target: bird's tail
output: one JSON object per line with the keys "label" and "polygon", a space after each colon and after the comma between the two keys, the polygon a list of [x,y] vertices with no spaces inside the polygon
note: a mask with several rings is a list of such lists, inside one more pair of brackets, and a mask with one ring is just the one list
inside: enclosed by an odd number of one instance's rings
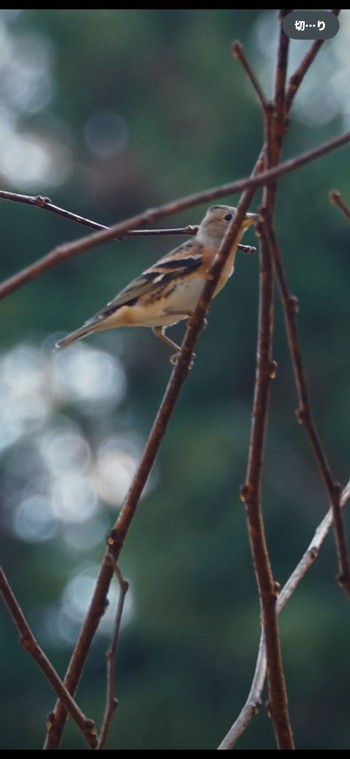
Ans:
{"label": "bird's tail", "polygon": [[90,325],[83,325],[83,326],[72,332],[62,339],[57,342],[54,351],[59,350],[68,346],[74,342],[89,335],[93,331]]}

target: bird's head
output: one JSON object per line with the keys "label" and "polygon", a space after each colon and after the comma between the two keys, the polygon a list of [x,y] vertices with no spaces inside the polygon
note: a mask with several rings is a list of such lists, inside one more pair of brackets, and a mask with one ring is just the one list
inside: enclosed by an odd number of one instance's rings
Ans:
{"label": "bird's head", "polygon": [[[198,229],[197,235],[197,239],[204,244],[219,245],[237,212],[237,208],[225,205],[214,205],[209,208]],[[260,216],[255,213],[246,213],[245,217],[241,225],[241,236],[249,226],[257,222]]]}

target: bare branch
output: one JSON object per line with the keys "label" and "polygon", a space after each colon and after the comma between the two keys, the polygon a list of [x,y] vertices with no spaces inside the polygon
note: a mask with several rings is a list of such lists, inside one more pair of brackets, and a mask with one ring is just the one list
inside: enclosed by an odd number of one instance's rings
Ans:
{"label": "bare branch", "polygon": [[[20,642],[25,651],[31,655],[36,662],[54,690],[61,700],[68,712],[79,728],[90,748],[95,749],[97,745],[96,731],[94,722],[86,717],[80,709],[67,689],[36,640],[26,620],[22,610],[9,584],[5,574],[0,566],[0,589],[5,603],[16,626],[20,634]],[[48,730],[54,729],[54,720],[49,715],[48,724]]]}
{"label": "bare branch", "polygon": [[[62,216],[70,221],[98,230],[109,229],[110,227],[67,210],[53,204],[50,198],[41,196],[30,196],[12,192],[0,190],[0,199],[13,201],[28,205],[32,205],[44,210],[51,212],[56,215]],[[177,228],[168,228],[152,230],[147,229],[141,230],[130,230],[126,232],[125,236],[160,236],[180,234],[184,234],[188,235],[195,234],[197,227],[189,224],[187,227]],[[117,237],[116,240],[120,241],[122,237]]]}
{"label": "bare branch", "polygon": [[[219,750],[231,750],[245,730],[251,720],[260,709],[261,705],[261,698],[266,676],[266,649],[263,632],[262,631],[256,665],[251,687],[246,702],[237,718],[218,747]],[[330,508],[325,517],[317,528],[311,541],[299,562],[278,596],[276,608],[279,615],[318,556],[321,547],[332,525],[333,519],[333,512]],[[340,502],[342,509],[350,499],[350,479],[341,494]]]}
{"label": "bare branch", "polygon": [[[111,228],[95,221],[54,205],[49,198],[41,196],[31,196],[0,190],[0,200],[3,199],[35,206],[64,217],[71,221],[99,230]],[[198,225],[188,225],[184,227],[157,229],[149,229],[129,230],[125,233],[125,237],[169,236],[172,235],[195,235],[198,229]],[[248,254],[256,252],[256,247],[239,243],[237,247],[243,252]],[[117,237],[116,241],[120,242],[124,237]]]}
{"label": "bare branch", "polygon": [[276,66],[274,103],[275,111],[275,123],[274,127],[276,146],[280,150],[282,143],[283,137],[286,131],[288,123],[287,123],[285,102],[286,96],[285,92],[289,44],[289,39],[283,30],[283,21],[290,11],[288,10],[281,10],[279,14],[280,26],[280,32]]}
{"label": "bare branch", "polygon": [[277,179],[287,173],[297,169],[311,161],[315,160],[344,145],[350,141],[350,131],[315,149],[308,151],[273,168],[245,179],[223,185],[219,187],[179,199],[162,205],[157,208],[145,211],[111,227],[92,234],[86,238],[81,238],[75,242],[59,246],[45,256],[11,277],[0,285],[0,298],[4,298],[12,292],[41,274],[49,268],[62,261],[86,251],[99,244],[115,238],[121,238],[130,230],[143,224],[150,224],[165,216],[170,215],[203,202],[217,199],[229,194],[237,193],[249,189],[254,189]]}
{"label": "bare branch", "polygon": [[[275,374],[275,368],[271,354],[271,344],[273,325],[273,279],[271,265],[267,250],[263,244],[261,255],[259,326],[257,353],[257,378],[255,388],[246,482],[241,491],[241,497],[246,507],[249,536],[259,594],[262,613],[262,626],[267,642],[268,650],[270,711],[279,748],[293,745],[286,706],[286,698],[277,623],[276,606],[277,592],[271,569],[264,528],[261,507],[261,483],[270,386],[271,380]],[[255,700],[253,707],[254,711],[259,707]]]}
{"label": "bare branch", "polygon": [[[65,218],[73,222],[98,230],[109,229],[110,227],[102,224],[60,207],[52,203],[51,198],[40,196],[30,196],[12,192],[0,190],[0,200],[8,200],[34,206]],[[130,230],[126,232],[125,236],[156,236],[178,234],[186,234],[190,235],[196,233],[196,227],[189,225],[186,227],[181,228],[150,230]],[[116,240],[120,241],[122,237],[117,237]]]}
{"label": "bare branch", "polygon": [[126,595],[129,588],[129,582],[124,579],[112,556],[108,554],[118,580],[120,590],[116,613],[115,621],[111,643],[106,655],[107,661],[107,683],[106,704],[101,731],[98,741],[97,749],[100,750],[104,748],[110,724],[114,713],[119,702],[115,696],[115,675],[117,647],[118,643],[122,616]]}
{"label": "bare branch", "polygon": [[241,63],[247,74],[258,96],[263,111],[265,111],[267,107],[267,102],[264,94],[249,62],[245,55],[243,45],[237,40],[233,42],[231,47],[232,53]]}
{"label": "bare branch", "polygon": [[[275,260],[269,238],[271,228],[272,194],[265,200],[270,212],[265,214],[265,218],[261,265],[259,333],[259,344],[257,354],[258,372],[255,392],[247,480],[241,494],[247,508],[249,533],[263,614],[263,627],[256,670],[247,702],[238,718],[219,748],[224,749],[232,748],[252,717],[261,708],[261,695],[268,667],[268,674],[271,716],[273,716],[272,704],[284,721],[284,736],[279,729],[278,720],[274,721],[275,731],[279,741],[279,747],[294,747],[288,717],[286,697],[277,630],[274,620],[273,580],[269,562],[260,508],[260,475],[263,458],[264,436],[268,403],[268,376],[269,366],[273,367],[271,352],[272,319],[268,303],[272,309],[272,297],[268,290],[272,278],[268,261]],[[276,163],[285,127],[284,106],[284,95],[287,45],[280,44],[279,63],[277,67],[275,98],[275,134],[268,111],[265,107],[265,127],[266,155],[271,162]],[[341,572],[341,582],[346,585],[348,574],[348,562],[343,525],[340,515],[339,493],[331,486],[332,515],[336,525],[336,535]],[[287,585],[284,593],[280,596],[275,609],[278,614],[298,580],[316,558],[318,552],[312,544]],[[316,445],[313,433],[314,452],[323,472],[328,465],[322,447]],[[282,686],[285,714],[278,710],[278,689]],[[275,666],[280,670],[276,680]],[[316,431],[311,418],[312,432]],[[302,385],[306,391],[305,381]],[[265,363],[265,379],[263,371]]]}
{"label": "bare branch", "polygon": [[[276,365],[272,358],[272,350],[274,319],[274,271],[262,224],[260,228],[261,235],[259,293],[259,317],[257,351],[257,366],[253,405],[246,483],[241,490],[241,496],[246,508],[249,538],[260,601],[263,635],[266,642],[267,670],[269,693],[269,711],[271,715],[276,741],[279,749],[294,749],[294,744],[288,710],[287,694],[284,675],[276,608],[277,593],[268,551],[263,520],[261,497],[263,465],[271,380],[276,376]],[[264,108],[265,158],[268,169],[278,164],[285,129],[284,108],[284,89],[288,47],[281,23],[276,73],[275,100],[274,106]],[[263,217],[271,220],[275,207],[276,182],[265,187],[263,198]],[[259,705],[255,701],[252,709],[256,711]]]}
{"label": "bare branch", "polygon": [[265,228],[268,246],[275,266],[281,299],[283,306],[289,347],[299,402],[299,407],[296,413],[298,422],[303,425],[307,434],[333,509],[334,525],[339,567],[338,581],[350,598],[350,570],[345,531],[340,506],[340,488],[332,476],[331,469],[317,432],[316,425],[312,417],[307,383],[300,350],[296,322],[296,318],[298,307],[298,300],[290,294],[287,283],[275,234],[271,226],[267,224]]}
{"label": "bare branch", "polygon": [[342,198],[340,191],[332,190],[329,195],[330,201],[339,207],[342,211],[346,218],[350,221],[350,210],[346,205]]}

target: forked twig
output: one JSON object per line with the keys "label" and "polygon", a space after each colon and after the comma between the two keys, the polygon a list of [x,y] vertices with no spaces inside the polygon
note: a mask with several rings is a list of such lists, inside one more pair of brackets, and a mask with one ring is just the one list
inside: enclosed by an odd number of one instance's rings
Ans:
{"label": "forked twig", "polygon": [[286,329],[299,403],[299,407],[296,413],[298,422],[303,425],[307,434],[325,486],[333,511],[335,536],[337,549],[339,569],[338,581],[350,598],[350,570],[345,531],[340,506],[340,488],[333,478],[328,460],[318,434],[314,420],[312,416],[307,383],[298,338],[296,319],[298,307],[298,301],[289,291],[275,234],[271,225],[267,224],[265,228],[267,242],[276,271],[282,305],[284,310]]}
{"label": "forked twig", "polygon": [[[0,566],[0,590],[4,601],[14,622],[20,634],[20,642],[25,651],[31,655],[64,705],[68,713],[78,726],[90,748],[95,749],[97,745],[96,731],[94,722],[86,717],[80,709],[54,668],[39,645],[33,634],[20,606],[9,584],[5,574]],[[49,715],[48,722],[48,731],[52,730],[53,724],[52,715]]]}
{"label": "forked twig", "polygon": [[[71,221],[96,230],[110,229],[110,226],[102,224],[60,207],[52,203],[50,198],[42,196],[30,196],[8,191],[4,191],[0,190],[0,199],[7,200],[37,207],[63,217]],[[172,236],[170,235],[195,235],[198,229],[198,225],[188,225],[184,227],[152,229],[131,229],[126,232],[124,236],[129,237]],[[239,243],[237,247],[244,252],[249,254],[256,251],[255,247]],[[115,240],[119,242],[124,238],[116,236]]]}
{"label": "forked twig", "polygon": [[[261,699],[266,677],[266,648],[263,631],[260,640],[256,665],[251,687],[246,701],[239,715],[218,747],[219,750],[229,750],[233,749],[239,738],[243,733],[253,717],[257,714],[261,707]],[[276,610],[279,615],[318,556],[322,544],[331,528],[333,520],[333,512],[330,508],[317,528],[312,539],[302,557],[278,596]],[[350,498],[350,479],[341,494],[340,503],[342,509]]]}
{"label": "forked twig", "polygon": [[111,643],[106,655],[107,661],[107,681],[106,704],[101,731],[98,740],[97,749],[100,750],[104,748],[109,728],[114,712],[118,705],[118,701],[115,695],[115,671],[117,647],[118,643],[123,610],[126,596],[129,588],[129,582],[123,577],[119,568],[115,562],[111,554],[109,554],[109,558],[112,564],[115,573],[117,577],[120,591],[118,601],[114,626]]}

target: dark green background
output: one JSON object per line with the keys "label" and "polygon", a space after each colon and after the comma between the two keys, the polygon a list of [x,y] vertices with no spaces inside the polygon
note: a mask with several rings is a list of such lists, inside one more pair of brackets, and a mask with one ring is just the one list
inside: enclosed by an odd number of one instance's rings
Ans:
{"label": "dark green background", "polygon": [[[245,478],[254,382],[258,300],[258,257],[238,255],[235,276],[211,307],[208,327],[197,346],[197,357],[161,450],[151,487],[144,497],[119,563],[131,583],[132,613],[121,634],[117,674],[118,707],[107,748],[138,749],[216,749],[247,697],[254,668],[259,634],[259,608],[240,487]],[[8,64],[15,89],[3,92],[4,104],[15,113],[16,128],[47,144],[55,141],[69,151],[67,180],[55,186],[51,180],[27,183],[25,163],[13,178],[3,172],[2,189],[49,196],[57,204],[107,225],[152,206],[249,175],[264,138],[261,114],[247,76],[231,53],[231,42],[239,38],[267,93],[271,97],[278,22],[275,10],[31,10],[0,17],[9,40],[47,46],[50,96],[46,104],[30,113],[22,108],[14,55]],[[45,422],[4,448],[0,461],[3,504],[0,541],[4,568],[37,637],[63,677],[72,647],[50,613],[61,603],[67,583],[91,566],[96,574],[108,530],[118,510],[100,499],[100,539],[84,548],[84,526],[64,524],[45,540],[26,540],[13,517],[20,502],[31,490],[35,446],[43,434],[71,422],[93,451],[108,437],[137,437],[139,449],[146,439],[171,371],[168,349],[143,329],[93,336],[85,344],[120,358],[126,371],[127,390],[119,405],[99,409],[71,399],[52,410]],[[336,186],[350,203],[349,146],[283,178],[279,183],[277,229],[290,290],[300,298],[298,325],[314,416],[335,477],[344,485],[349,475],[349,227],[337,208],[329,204],[328,192]],[[337,563],[332,534],[281,617],[281,635],[292,724],[298,749],[346,749],[349,745],[349,605],[335,581]],[[181,239],[176,237],[109,243],[54,268],[1,303],[1,364],[19,345],[36,348],[49,371],[53,338],[77,327],[115,295],[129,280]],[[273,387],[266,450],[263,502],[267,538],[275,579],[284,584],[329,506],[307,439],[295,419],[296,398],[281,309],[277,301],[274,356],[279,368]],[[54,695],[29,656],[24,653],[5,607],[1,611],[1,748],[38,749],[43,744],[46,716],[54,704]],[[339,36],[325,43],[306,80],[306,103],[292,114],[282,157],[288,158],[331,139],[350,127],[339,98],[330,105],[334,66],[343,61],[339,74],[349,80],[350,61],[335,55],[349,11],[342,12]],[[2,280],[58,245],[86,234],[82,227],[38,209],[4,201],[0,204]],[[102,635],[95,641],[79,691],[81,708],[100,725],[105,693],[105,654],[109,638]],[[85,142],[86,126],[95,114],[108,111],[119,115],[129,138],[116,155],[97,156]],[[276,745],[265,709],[251,722],[237,748],[270,749]],[[164,221],[172,226],[199,222],[207,207],[203,205]],[[84,748],[84,742],[70,721],[62,748]],[[70,530],[79,534],[83,548],[75,550],[66,538]],[[307,46],[291,41],[293,59],[297,62]],[[2,141],[1,151],[9,151],[9,137]],[[223,201],[234,205],[239,198],[228,195]],[[262,197],[258,193],[251,208],[256,210]],[[251,230],[244,242],[255,244]],[[14,93],[20,105],[10,106]],[[173,335],[182,339],[181,327]]]}

